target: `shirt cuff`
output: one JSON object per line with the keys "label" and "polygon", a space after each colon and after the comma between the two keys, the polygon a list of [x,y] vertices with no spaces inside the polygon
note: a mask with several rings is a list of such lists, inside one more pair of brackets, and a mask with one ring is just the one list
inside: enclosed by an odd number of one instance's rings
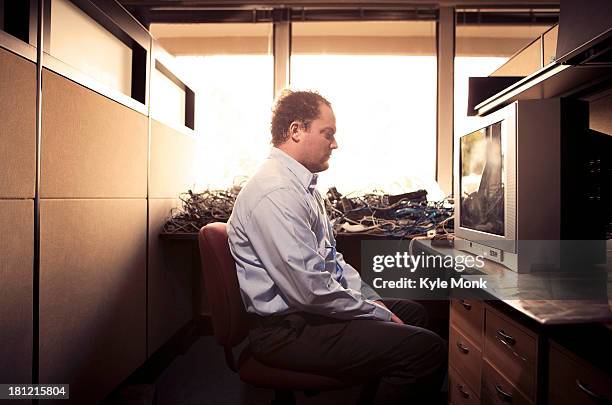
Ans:
{"label": "shirt cuff", "polygon": [[373,288],[363,281],[361,281],[361,293],[364,298],[364,299],[372,301],[382,300],[381,296],[376,292]]}
{"label": "shirt cuff", "polygon": [[375,309],[374,307],[373,315],[375,319],[379,319],[385,321],[390,321],[391,319],[391,315],[392,315],[391,311],[371,301],[367,301],[374,305]]}

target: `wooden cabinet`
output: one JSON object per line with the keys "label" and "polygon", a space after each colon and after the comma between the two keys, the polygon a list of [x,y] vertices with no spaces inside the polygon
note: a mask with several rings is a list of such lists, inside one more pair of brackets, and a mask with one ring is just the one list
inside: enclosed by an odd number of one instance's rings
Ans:
{"label": "wooden cabinet", "polygon": [[572,354],[561,346],[553,342],[550,347],[549,362],[549,374],[548,395],[550,404],[561,405],[579,404],[583,405],[608,404],[612,403],[612,376]]}
{"label": "wooden cabinet", "polygon": [[480,404],[480,397],[465,381],[458,372],[451,367],[449,370],[449,401],[454,405],[473,405]]}
{"label": "wooden cabinet", "polygon": [[484,317],[483,302],[478,300],[459,299],[451,300],[451,321],[455,327],[460,330],[471,340],[480,347],[482,340]]}
{"label": "wooden cabinet", "polygon": [[479,404],[481,387],[482,346],[484,326],[484,309],[482,301],[461,299],[455,299],[451,301],[450,318],[449,349],[449,394],[451,403],[455,405],[460,404]]}
{"label": "wooden cabinet", "polygon": [[451,326],[450,330],[449,349],[449,362],[479,397],[480,395],[481,378],[482,352],[479,346],[475,344],[458,331],[455,327]]}
{"label": "wooden cabinet", "polygon": [[489,306],[485,310],[486,323],[485,330],[485,339],[483,356],[489,363],[503,374],[509,384],[523,392],[528,399],[535,401],[536,390],[537,358],[537,335]]}
{"label": "wooden cabinet", "polygon": [[502,404],[506,403],[519,404],[536,404],[539,393],[538,386],[538,373],[540,369],[538,362],[539,344],[539,334],[518,322],[487,303],[476,300],[457,299],[451,301],[450,318],[449,361],[449,395],[451,404]]}
{"label": "wooden cabinet", "polygon": [[490,364],[488,360],[484,360],[482,382],[483,380],[482,391],[482,404],[499,405],[511,404],[516,405],[530,405],[534,403],[525,397],[516,387],[516,385],[511,382],[498,370]]}

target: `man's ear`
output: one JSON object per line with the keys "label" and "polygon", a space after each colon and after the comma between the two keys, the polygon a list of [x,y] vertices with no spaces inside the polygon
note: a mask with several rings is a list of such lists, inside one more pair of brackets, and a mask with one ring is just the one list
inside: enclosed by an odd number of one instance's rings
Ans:
{"label": "man's ear", "polygon": [[289,134],[291,139],[295,142],[299,142],[301,139],[301,135],[302,123],[298,121],[295,121],[290,124],[289,129]]}

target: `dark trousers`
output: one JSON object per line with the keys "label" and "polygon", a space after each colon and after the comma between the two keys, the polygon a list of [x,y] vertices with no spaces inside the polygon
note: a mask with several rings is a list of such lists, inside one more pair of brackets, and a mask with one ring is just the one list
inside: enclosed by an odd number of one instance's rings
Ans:
{"label": "dark trousers", "polygon": [[294,313],[281,317],[263,318],[253,326],[249,334],[250,344],[254,356],[260,361],[271,366],[332,376],[354,381],[370,382],[375,381],[379,384],[374,399],[374,404],[420,404],[433,403],[432,398],[437,398],[446,373],[447,361],[447,343],[436,334],[425,328],[427,324],[427,313],[420,304],[406,300],[383,300],[386,306],[402,320],[405,325],[375,320],[355,320],[345,321],[304,313]]}

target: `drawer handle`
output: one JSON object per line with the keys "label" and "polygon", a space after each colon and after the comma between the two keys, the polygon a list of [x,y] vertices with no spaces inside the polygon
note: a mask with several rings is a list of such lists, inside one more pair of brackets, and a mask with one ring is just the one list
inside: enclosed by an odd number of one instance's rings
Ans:
{"label": "drawer handle", "polygon": [[467,310],[471,310],[472,306],[472,305],[464,301],[466,300],[462,299],[461,298],[460,302],[463,307]]}
{"label": "drawer handle", "polygon": [[603,396],[592,391],[587,385],[583,383],[578,379],[576,379],[576,384],[580,390],[581,390],[585,393],[590,397],[594,399],[599,403],[604,404],[608,404],[612,402],[610,401],[609,401]]}
{"label": "drawer handle", "polygon": [[465,354],[468,354],[469,352],[469,348],[460,342],[456,342],[458,343],[456,344],[459,351]]}
{"label": "drawer handle", "polygon": [[528,362],[527,358],[521,355],[514,350],[512,346],[516,343],[516,340],[511,336],[504,333],[503,330],[498,330],[496,334],[496,337],[500,343],[501,343],[516,357],[525,362]]}
{"label": "drawer handle", "polygon": [[497,335],[499,339],[510,345],[514,345],[516,342],[515,338],[505,333],[503,329],[499,329],[498,331],[497,329]]}
{"label": "drawer handle", "polygon": [[512,396],[512,395],[508,393],[503,390],[501,385],[496,383],[495,388],[499,396],[503,401],[507,402],[511,402],[513,397]]}
{"label": "drawer handle", "polygon": [[460,393],[464,398],[468,399],[470,398],[470,394],[466,391],[465,390],[463,385],[459,384],[458,383],[457,388]]}

